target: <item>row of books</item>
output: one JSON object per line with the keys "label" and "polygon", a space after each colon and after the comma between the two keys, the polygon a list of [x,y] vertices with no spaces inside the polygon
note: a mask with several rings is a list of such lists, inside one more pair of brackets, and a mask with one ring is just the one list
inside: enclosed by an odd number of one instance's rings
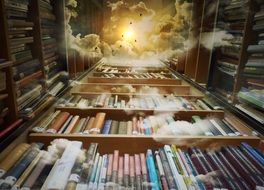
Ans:
{"label": "row of books", "polygon": [[236,105],[236,107],[256,120],[263,124],[264,122],[264,116],[263,112],[264,108],[264,80],[263,76],[264,70],[264,41],[264,2],[259,2],[260,9],[256,13],[254,17],[254,22],[253,29],[256,33],[256,44],[249,45],[247,50],[249,54],[249,57],[245,66],[243,73],[245,83],[243,84],[241,89],[237,96],[240,103]]}
{"label": "row of books", "polygon": [[[223,39],[223,45],[219,49],[219,53],[217,56],[216,67],[217,77],[216,81],[217,91],[220,95],[224,94],[228,94],[228,97],[224,96],[228,101],[233,92],[234,86],[234,82],[237,75],[237,70],[240,59],[244,30],[246,23],[246,18],[248,14],[249,10],[249,1],[241,0],[230,0],[232,1],[221,2],[220,5],[218,17],[217,26],[219,29],[227,32],[226,39]],[[225,83],[220,82],[225,80]]]}
{"label": "row of books", "polygon": [[131,96],[118,95],[106,94],[102,94],[100,95],[96,95],[88,97],[83,97],[79,95],[72,95],[62,98],[58,102],[58,107],[67,107],[90,108],[112,108],[123,109],[127,108],[136,109],[153,109],[186,110],[213,110],[214,108],[209,105],[205,100],[201,99],[188,99],[183,97],[179,97],[171,95],[155,95],[139,96],[135,95]]}
{"label": "row of books", "polygon": [[263,65],[264,57],[264,52],[263,54],[264,48],[264,16],[263,18],[264,10],[264,5],[262,1],[262,7],[260,4],[260,10],[255,14],[254,18],[254,22],[253,29],[256,33],[257,37],[256,42],[256,44],[249,45],[247,50],[250,55],[244,69],[244,73],[243,74],[246,79],[247,85],[248,87],[256,89],[263,89],[264,85],[264,80],[263,76],[264,70],[264,63]]}
{"label": "row of books", "polygon": [[103,65],[99,65],[95,68],[95,72],[112,73],[136,73],[134,74],[141,73],[150,72],[164,74],[169,73],[171,72],[167,69],[163,68],[154,69],[156,68],[150,69],[146,68],[142,67],[143,68],[126,67],[107,66]]}
{"label": "row of books", "polygon": [[10,40],[10,46],[11,58],[13,62],[13,76],[15,87],[15,91],[17,99],[17,109],[21,115],[32,112],[37,106],[44,102],[36,102],[41,99],[45,91],[44,86],[43,73],[41,69],[41,64],[38,59],[34,59],[33,52],[33,31],[34,23],[29,19],[30,11],[29,9],[30,5],[30,0],[5,0],[5,4],[7,20],[8,24],[8,32]]}
{"label": "row of books", "polygon": [[78,134],[111,134],[134,135],[180,135],[224,136],[243,136],[254,135],[248,133],[244,127],[234,123],[232,119],[228,118],[221,119],[215,118],[202,119],[198,116],[192,116],[192,122],[176,119],[171,112],[171,114],[147,115],[140,113],[124,120],[111,119],[105,112],[98,112],[93,116],[82,117],[78,115],[73,115],[67,112],[63,112],[58,110],[48,114],[37,123],[33,125],[32,131],[37,133]]}
{"label": "row of books", "polygon": [[147,149],[146,152],[136,152],[132,154],[125,153],[121,154],[120,150],[115,150],[111,153],[101,155],[98,151],[100,145],[97,143],[91,143],[87,150],[83,148],[82,142],[78,141],[70,141],[63,139],[55,139],[51,144],[46,151],[41,151],[43,144],[39,143],[25,144],[27,143],[20,144],[12,150],[9,154],[0,164],[1,172],[0,176],[2,180],[0,185],[0,189],[96,189],[100,190],[107,189],[153,189],[157,190],[162,189],[179,189],[183,190],[192,189],[197,189],[201,190],[210,189],[261,189],[264,185],[263,169],[264,165],[263,155],[259,150],[252,147],[246,143],[242,143],[238,146],[225,146],[218,150],[211,151],[193,147],[183,150],[175,145],[165,145],[155,150]]}
{"label": "row of books", "polygon": [[51,96],[56,96],[62,90],[67,86],[68,76],[68,75],[64,70],[63,66],[59,59],[59,53],[58,55],[59,48],[57,38],[57,33],[56,29],[57,25],[56,16],[54,15],[53,4],[54,2],[50,0],[40,0],[39,2],[40,18],[42,38],[42,42],[43,61],[45,74],[46,84],[48,88],[49,94],[53,95]]}
{"label": "row of books", "polygon": [[264,108],[264,92],[263,88],[262,90],[255,89],[249,90],[246,88],[242,88],[238,94],[237,95],[239,102],[236,106],[238,109],[250,116],[262,124],[264,124],[264,116],[263,112]]}
{"label": "row of books", "polygon": [[118,78],[135,79],[167,79],[178,78],[175,75],[171,74],[155,73],[151,72],[139,73],[105,73],[101,72],[103,73],[93,73],[93,76],[97,77],[108,78]]}

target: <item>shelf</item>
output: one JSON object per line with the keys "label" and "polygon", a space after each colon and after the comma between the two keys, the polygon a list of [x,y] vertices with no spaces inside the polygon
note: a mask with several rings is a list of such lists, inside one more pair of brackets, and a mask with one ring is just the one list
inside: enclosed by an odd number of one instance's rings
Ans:
{"label": "shelf", "polygon": [[175,85],[179,85],[181,84],[181,80],[179,79],[141,79],[117,78],[111,78],[93,77],[88,77],[88,76],[84,78],[79,82],[84,83],[101,83],[124,84],[133,84],[131,85],[138,84],[146,84],[144,85],[153,84],[162,84]]}
{"label": "shelf", "polygon": [[4,69],[8,67],[11,67],[12,66],[12,62],[10,61],[6,61],[8,62],[0,63],[0,69]]}
{"label": "shelf", "polygon": [[0,94],[0,101],[4,100],[4,99],[8,98],[8,94]]}
{"label": "shelf", "polygon": [[105,112],[107,115],[112,116],[117,116],[117,118],[124,117],[135,114],[139,113],[143,113],[147,115],[161,114],[164,113],[174,113],[175,116],[184,119],[188,118],[189,120],[193,115],[197,115],[201,117],[212,116],[214,116],[222,118],[224,117],[224,111],[220,110],[195,110],[181,111],[177,110],[147,109],[128,109],[102,108],[86,108],[66,107],[57,107],[56,109],[61,111],[68,112],[74,115],[79,115],[83,117],[99,112]]}
{"label": "shelf", "polygon": [[261,140],[257,137],[250,136],[246,137],[222,137],[216,136],[212,137],[202,136],[138,136],[116,135],[77,135],[73,134],[69,135],[59,134],[49,134],[35,133],[31,133],[28,137],[29,142],[39,142],[44,143],[47,147],[51,141],[57,138],[66,138],[69,140],[76,140],[84,142],[84,147],[88,147],[90,143],[95,142],[100,144],[99,148],[99,152],[104,153],[117,149],[122,153],[126,152],[127,153],[141,152],[145,152],[147,147],[151,149],[156,149],[160,147],[165,144],[175,144],[179,147],[186,148],[195,146],[205,149],[211,148],[215,148],[226,145],[239,145],[240,143],[245,141],[256,148],[259,144]]}
{"label": "shelf", "polygon": [[128,84],[116,84],[112,85],[108,84],[98,84],[96,85],[92,83],[86,83],[88,84],[81,83],[83,84],[77,84],[72,88],[71,93],[71,94],[76,95],[99,94],[107,94],[128,95],[167,95],[172,94],[176,96],[193,97],[198,97],[200,98],[205,96],[200,93],[192,93],[189,85],[146,85],[136,84],[132,85]]}

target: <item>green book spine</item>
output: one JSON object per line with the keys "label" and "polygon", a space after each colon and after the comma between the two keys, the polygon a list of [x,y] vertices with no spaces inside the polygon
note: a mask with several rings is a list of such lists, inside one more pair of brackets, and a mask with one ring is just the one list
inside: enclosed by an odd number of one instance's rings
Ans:
{"label": "green book spine", "polygon": [[119,131],[118,127],[119,129],[119,122],[115,120],[113,120],[111,124],[110,130],[109,134],[118,134],[118,129]]}
{"label": "green book spine", "polygon": [[123,121],[122,121],[118,123],[120,124],[119,125],[118,134],[127,134],[127,122]]}

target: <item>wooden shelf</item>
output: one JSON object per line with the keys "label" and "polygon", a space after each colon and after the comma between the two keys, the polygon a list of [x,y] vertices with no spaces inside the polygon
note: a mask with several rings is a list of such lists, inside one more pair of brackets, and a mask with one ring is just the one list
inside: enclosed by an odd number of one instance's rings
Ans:
{"label": "wooden shelf", "polygon": [[179,79],[138,79],[120,78],[111,78],[93,77],[86,77],[81,80],[81,83],[107,83],[116,84],[117,83],[122,84],[128,84],[126,83],[133,84],[164,84],[175,85],[179,85],[181,84],[181,80]]}
{"label": "wooden shelf", "polygon": [[0,63],[0,69],[4,69],[8,67],[11,67],[12,66],[12,62],[10,61],[6,61],[8,62]]}
{"label": "wooden shelf", "polygon": [[[174,96],[195,97],[200,97],[198,98],[204,97],[204,95],[200,93],[192,93],[189,85],[149,85],[133,84],[135,85],[127,84],[103,84],[85,83],[87,84],[83,83],[81,84],[77,84],[72,88],[71,93],[71,94],[76,95],[99,94],[108,94],[129,95],[166,95],[173,94]],[[135,92],[130,92],[133,91]]]}
{"label": "wooden shelf", "polygon": [[0,94],[0,101],[4,100],[4,99],[8,98],[8,94]]}
{"label": "wooden shelf", "polygon": [[149,115],[159,114],[166,113],[174,113],[175,117],[179,118],[184,119],[188,118],[189,120],[193,115],[197,115],[201,117],[211,116],[215,116],[221,118],[225,117],[224,116],[224,111],[220,110],[192,110],[184,111],[176,110],[148,109],[131,109],[125,108],[127,109],[107,108],[86,108],[66,107],[58,107],[55,109],[60,110],[75,115],[79,115],[83,117],[90,115],[94,115],[94,113],[100,112],[104,112],[110,117],[116,117],[120,119],[120,117],[124,117],[135,114],[142,113]]}
{"label": "wooden shelf", "polygon": [[100,144],[99,148],[99,152],[104,153],[108,153],[114,150],[118,149],[121,153],[125,153],[146,152],[147,149],[156,149],[166,144],[176,144],[177,146],[185,149],[189,147],[199,147],[204,149],[217,148],[221,146],[228,145],[238,145],[242,142],[246,142],[255,147],[259,146],[260,138],[252,136],[244,137],[223,137],[215,136],[211,137],[205,136],[139,136],[117,135],[77,135],[73,134],[69,135],[61,134],[51,134],[35,133],[31,133],[28,137],[28,142],[41,142],[48,146],[52,140],[59,138],[65,138],[69,140],[76,140],[84,142],[84,147],[87,148],[91,142],[95,142]]}

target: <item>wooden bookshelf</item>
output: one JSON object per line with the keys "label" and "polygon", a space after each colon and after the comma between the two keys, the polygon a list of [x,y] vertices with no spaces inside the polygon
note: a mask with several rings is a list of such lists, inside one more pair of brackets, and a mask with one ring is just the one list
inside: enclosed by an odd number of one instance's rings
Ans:
{"label": "wooden bookshelf", "polygon": [[76,84],[71,90],[71,94],[76,95],[103,94],[101,93],[108,94],[129,95],[166,95],[173,94],[174,96],[191,97],[198,97],[200,98],[204,96],[202,93],[198,93],[191,91],[191,87],[188,85],[167,85],[161,84],[163,85],[147,84],[146,85],[140,84],[119,84],[101,83],[97,83],[96,85],[93,83],[82,83],[80,84]]}
{"label": "wooden bookshelf", "polygon": [[[92,142],[97,142],[101,145],[100,152],[108,152],[110,146],[112,150],[117,149],[123,152],[127,151],[129,145],[129,154],[138,151],[144,151],[148,148],[155,149],[165,144],[176,144],[181,147],[185,148],[193,146],[197,146],[202,148],[219,147],[225,145],[237,145],[242,142],[247,142],[253,146],[258,146],[260,142],[260,137],[252,135],[250,128],[242,122],[230,116],[237,125],[238,122],[239,126],[235,129],[239,129],[247,136],[192,136],[154,135],[146,135],[141,134],[133,135],[109,134],[105,135],[101,134],[96,135],[88,134],[64,134],[36,133],[34,132],[30,133],[28,138],[29,142],[39,141],[44,143],[46,146],[51,141],[57,138],[64,138],[72,140],[81,140],[86,147]],[[99,95],[104,94],[114,95],[117,94],[122,98],[127,100],[132,96],[153,96],[153,94],[141,94],[140,90],[144,85],[151,87],[157,88],[161,94],[179,93],[183,96],[196,100],[206,96],[201,93],[197,93],[198,90],[195,90],[185,82],[183,82],[179,79],[165,79],[157,84],[152,84],[152,79],[146,80],[147,84],[131,84],[130,82],[136,79],[123,79],[124,83],[116,82],[116,78],[111,78],[107,79],[107,83],[102,82],[102,78],[98,77],[94,83],[89,80],[94,77],[92,71],[79,82],[77,82],[75,87],[70,91],[68,95],[79,95],[84,98],[93,98]],[[191,122],[192,116],[196,115],[202,118],[215,118],[224,119],[228,113],[224,110],[175,110],[166,108],[162,109],[130,108],[111,108],[89,107],[83,108],[75,106],[67,106],[57,105],[54,111],[67,112],[73,116],[77,115],[81,118],[91,117],[95,117],[97,113],[102,112],[106,114],[105,119],[109,119],[119,121],[131,121],[133,116],[142,116],[144,117],[162,114],[172,114],[175,120],[182,120]],[[124,93],[111,91],[125,86],[130,85],[135,89],[135,93],[124,92]],[[167,84],[171,80],[177,80],[182,84]],[[99,68],[100,64],[99,62],[97,66],[93,69]],[[38,125],[32,125],[33,128]],[[192,94],[191,92],[197,92]]]}
{"label": "wooden bookshelf", "polygon": [[237,100],[237,94],[239,91],[242,85],[243,81],[243,76],[242,76],[245,65],[248,59],[248,54],[247,49],[248,47],[255,37],[255,36],[251,34],[254,34],[253,28],[255,11],[256,11],[256,5],[253,0],[251,0],[249,4],[249,11],[247,15],[246,16],[244,31],[241,49],[240,51],[239,62],[236,76],[234,80],[234,86],[232,94],[232,103],[235,103]]}
{"label": "wooden bookshelf", "polygon": [[251,145],[255,147],[259,147],[260,139],[257,137],[239,137],[235,138],[229,137],[220,137],[188,136],[138,136],[116,135],[77,135],[73,134],[69,135],[59,134],[45,134],[31,133],[28,137],[28,142],[41,142],[48,146],[52,140],[59,138],[65,138],[69,140],[75,140],[84,142],[84,147],[88,147],[90,143],[95,142],[100,144],[99,149],[100,153],[108,153],[114,150],[118,150],[122,153],[127,153],[144,152],[148,149],[155,149],[159,148],[165,144],[176,144],[177,146],[185,149],[192,146],[203,148],[203,149],[218,148],[225,145],[238,145],[242,142],[247,142]]}
{"label": "wooden bookshelf", "polygon": [[191,25],[189,31],[189,38],[192,42],[187,52],[186,61],[185,65],[184,74],[190,78],[194,79],[196,70],[195,70],[197,62],[197,60],[199,49],[199,41],[200,31],[202,23],[202,19],[203,12],[204,0],[197,0],[199,1],[194,1],[193,4],[192,10]]}
{"label": "wooden bookshelf", "polygon": [[98,112],[103,112],[110,116],[114,117],[115,115],[118,119],[121,115],[123,119],[127,115],[131,115],[139,113],[144,113],[145,115],[149,115],[165,113],[175,113],[175,117],[177,118],[190,120],[190,118],[194,115],[198,115],[202,117],[211,116],[217,116],[222,118],[224,115],[224,111],[220,110],[215,110],[211,111],[205,110],[194,110],[182,111],[178,110],[160,109],[132,109],[127,108],[123,109],[113,108],[89,108],[85,109],[73,107],[57,107],[56,109],[61,111],[68,112],[74,115],[79,115],[85,117],[83,116],[93,115]]}
{"label": "wooden bookshelf", "polygon": [[94,77],[86,77],[81,80],[82,83],[102,83],[123,84],[128,84],[126,83],[133,84],[162,84],[164,83],[172,85],[177,85],[181,84],[181,80],[177,79],[150,79],[152,80],[146,79],[133,79],[129,80],[122,78],[111,78],[111,80],[108,79],[110,78]]}

